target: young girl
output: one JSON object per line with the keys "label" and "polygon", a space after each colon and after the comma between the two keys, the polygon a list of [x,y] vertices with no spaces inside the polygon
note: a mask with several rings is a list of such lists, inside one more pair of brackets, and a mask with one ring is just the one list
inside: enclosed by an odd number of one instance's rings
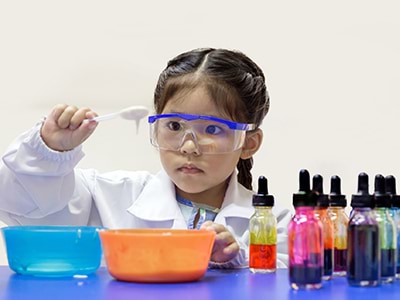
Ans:
{"label": "young girl", "polygon": [[[209,266],[222,268],[243,267],[248,266],[249,219],[253,212],[252,201],[252,177],[250,172],[253,162],[252,158],[262,143],[263,134],[259,127],[269,108],[269,99],[262,70],[244,54],[236,51],[209,48],[195,50],[184,53],[171,60],[160,76],[154,94],[155,115],[149,117],[152,144],[159,149],[163,170],[155,175],[144,172],[117,171],[100,175],[96,170],[82,170],[75,167],[83,156],[81,144],[91,135],[97,126],[97,122],[82,122],[87,118],[93,118],[97,114],[90,109],[66,105],[57,105],[44,121],[19,137],[10,147],[3,157],[3,163],[0,167],[0,219],[8,225],[22,224],[27,225],[45,224],[58,225],[101,225],[110,228],[188,228],[214,230],[217,234]],[[286,230],[290,217],[289,210],[274,209],[278,222],[278,268],[287,265]]]}

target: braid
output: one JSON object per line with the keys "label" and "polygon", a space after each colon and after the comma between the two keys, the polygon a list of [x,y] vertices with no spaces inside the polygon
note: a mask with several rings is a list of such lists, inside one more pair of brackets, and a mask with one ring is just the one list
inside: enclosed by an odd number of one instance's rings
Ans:
{"label": "braid", "polygon": [[239,183],[243,185],[245,187],[250,190],[252,190],[252,176],[251,171],[253,164],[253,159],[252,157],[248,159],[240,159],[237,165],[238,173],[238,179]]}

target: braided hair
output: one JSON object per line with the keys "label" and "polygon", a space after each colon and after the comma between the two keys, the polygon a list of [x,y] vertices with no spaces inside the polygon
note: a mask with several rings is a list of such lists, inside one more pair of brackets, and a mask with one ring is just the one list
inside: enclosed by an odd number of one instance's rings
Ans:
{"label": "braided hair", "polygon": [[[229,115],[232,119],[238,122],[255,124],[257,129],[260,126],[269,109],[269,97],[266,89],[264,73],[251,59],[241,52],[224,49],[202,48],[182,53],[168,62],[167,66],[160,75],[154,94],[154,106],[157,114],[161,114],[168,100],[177,93],[185,89],[193,89],[200,84],[204,85],[219,108]],[[240,159],[237,165],[239,182],[248,189],[252,189],[252,178],[251,171],[253,164],[253,158],[245,159]]]}

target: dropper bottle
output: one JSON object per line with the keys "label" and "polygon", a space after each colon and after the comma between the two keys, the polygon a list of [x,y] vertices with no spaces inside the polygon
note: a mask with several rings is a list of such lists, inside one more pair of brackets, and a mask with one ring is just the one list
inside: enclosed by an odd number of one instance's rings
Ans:
{"label": "dropper bottle", "polygon": [[315,216],[314,208],[316,205],[316,199],[315,194],[310,191],[310,176],[308,170],[302,169],[299,175],[299,191],[293,195],[293,205],[295,209],[295,213],[289,224],[288,231],[289,276],[289,280],[292,288],[296,290],[301,289],[319,289],[322,285],[323,261],[322,253],[323,249],[322,227],[321,223]]}
{"label": "dropper bottle", "polygon": [[277,241],[277,221],[272,212],[272,208],[274,205],[274,196],[268,194],[268,183],[267,178],[260,176],[258,180],[258,190],[257,194],[253,195],[253,206],[255,210],[249,222],[250,239],[249,260],[249,268],[252,273],[271,273],[276,271],[276,261],[277,251],[276,247]]}
{"label": "dropper bottle", "polygon": [[339,176],[335,175],[331,177],[331,190],[329,196],[330,203],[329,212],[330,217],[333,223],[334,233],[334,259],[333,276],[346,276],[347,260],[347,230],[349,219],[345,211],[347,205],[347,201],[345,195],[341,194],[341,180]]}
{"label": "dropper bottle", "polygon": [[317,205],[315,209],[315,216],[321,221],[322,225],[323,239],[324,243],[323,260],[323,275],[322,279],[327,280],[332,279],[333,271],[333,250],[334,238],[333,223],[328,213],[329,201],[328,195],[323,193],[323,177],[318,174],[313,176],[313,180],[312,191],[316,194],[317,198]]}
{"label": "dropper bottle", "polygon": [[358,193],[352,195],[351,206],[353,209],[349,222],[348,228],[347,253],[347,279],[349,284],[353,286],[375,286],[380,284],[380,259],[379,226],[372,210],[374,206],[374,198],[369,192],[368,175],[365,173],[360,173],[358,177]]}
{"label": "dropper bottle", "polygon": [[393,218],[396,225],[397,233],[397,261],[396,274],[396,278],[400,278],[400,195],[397,195],[396,190],[396,180],[394,176],[393,175],[389,175],[385,177],[385,181],[386,193],[390,196],[391,202],[391,207],[389,211],[389,213],[392,217]]}
{"label": "dropper bottle", "polygon": [[385,179],[381,174],[375,175],[375,190],[374,194],[375,206],[374,210],[376,219],[379,226],[381,258],[381,281],[384,283],[391,283],[395,280],[397,260],[396,258],[397,242],[396,225],[389,213],[389,209],[391,205],[390,196],[385,190]]}

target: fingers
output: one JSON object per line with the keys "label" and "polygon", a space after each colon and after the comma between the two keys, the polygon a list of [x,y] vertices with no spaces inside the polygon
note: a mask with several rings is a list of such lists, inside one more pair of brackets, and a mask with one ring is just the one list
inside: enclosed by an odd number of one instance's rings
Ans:
{"label": "fingers", "polygon": [[63,104],[57,104],[52,110],[50,114],[50,118],[51,116],[54,120],[58,120],[61,115],[68,106],[69,105]]}
{"label": "fingers", "polygon": [[230,259],[236,255],[239,252],[240,248],[234,237],[231,232],[227,230],[225,226],[211,221],[207,221],[202,224],[200,229],[211,230],[217,233],[216,234],[213,250],[213,256],[216,261],[225,261]]}
{"label": "fingers", "polygon": [[215,243],[219,243],[227,245],[229,245],[232,243],[236,242],[236,241],[233,236],[228,230],[217,233],[217,234],[215,238]]}
{"label": "fingers", "polygon": [[76,129],[81,125],[83,120],[87,118],[92,118],[98,115],[90,109],[86,107],[82,108],[79,108],[73,105],[61,104],[57,104],[53,109],[50,115],[59,128],[64,129],[68,128],[72,130]]}
{"label": "fingers", "polygon": [[215,223],[211,221],[208,221],[204,222],[200,228],[200,229],[211,230],[216,232],[217,234],[221,232],[226,231],[226,229],[223,225],[216,223]]}
{"label": "fingers", "polygon": [[70,126],[68,127],[72,130],[76,129],[77,128],[82,124],[82,121],[86,119],[88,114],[93,113],[91,114],[95,114],[88,108],[80,108],[75,112],[70,121]]}
{"label": "fingers", "polygon": [[237,242],[233,239],[233,242],[232,242],[227,246],[223,249],[223,253],[227,255],[235,254],[239,252],[240,248]]}
{"label": "fingers", "polygon": [[54,107],[41,128],[41,136],[46,145],[52,149],[58,151],[67,151],[72,149],[84,142],[93,132],[97,126],[97,122],[83,122],[84,119],[89,118],[93,118],[97,114],[88,108],[79,108],[73,105],[59,104]]}
{"label": "fingers", "polygon": [[86,113],[87,113],[92,110],[88,108],[81,108],[79,109],[75,106],[66,106],[60,115],[57,121],[58,126],[63,129],[69,128],[69,129],[73,130],[79,127],[82,122],[86,117]]}
{"label": "fingers", "polygon": [[211,221],[206,221],[200,226],[200,230],[209,230],[214,231],[213,227],[212,226],[213,222]]}

